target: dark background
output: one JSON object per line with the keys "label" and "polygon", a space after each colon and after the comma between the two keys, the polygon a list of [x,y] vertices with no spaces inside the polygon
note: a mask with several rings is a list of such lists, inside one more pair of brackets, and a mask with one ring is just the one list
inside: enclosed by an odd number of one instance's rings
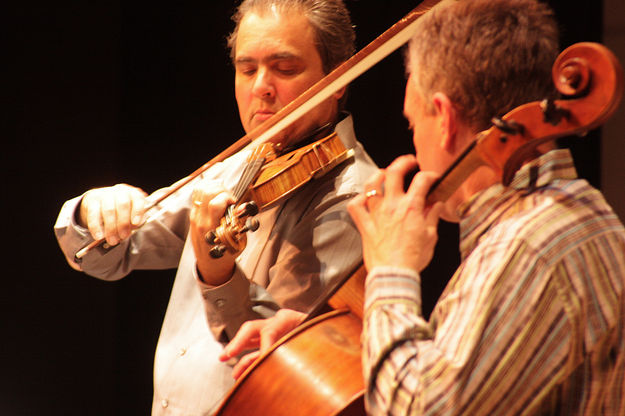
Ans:
{"label": "dark background", "polygon": [[[0,415],[146,415],[151,407],[153,355],[175,271],[137,272],[118,282],[102,282],[70,269],[53,239],[53,224],[63,202],[92,187],[124,182],[152,191],[184,177],[243,135],[233,97],[233,73],[225,47],[225,36],[232,28],[230,20],[234,1],[204,2],[200,4],[162,5],[133,2],[22,3],[7,14],[9,73],[5,80],[5,103],[7,108],[2,163],[5,174],[3,198],[4,276],[0,299],[2,304]],[[412,152],[411,136],[401,115],[404,79],[401,54],[397,52],[352,83],[348,107],[354,115],[358,137],[380,166],[385,166],[399,154]],[[409,11],[416,2],[347,0],[358,35],[359,50]],[[563,30],[563,47],[578,41],[601,41],[601,2],[552,1]],[[428,313],[458,261],[456,227],[443,223],[438,251],[424,278],[425,309]],[[575,148],[580,174],[599,187],[599,139],[590,139]]]}

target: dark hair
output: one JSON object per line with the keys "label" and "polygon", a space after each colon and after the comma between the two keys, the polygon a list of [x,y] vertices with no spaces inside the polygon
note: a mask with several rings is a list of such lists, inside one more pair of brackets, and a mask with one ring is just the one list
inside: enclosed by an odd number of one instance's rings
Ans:
{"label": "dark hair", "polygon": [[[407,70],[413,74],[417,90],[426,103],[431,103],[431,95],[438,91],[445,93],[453,102],[463,119],[479,130],[488,128],[492,117],[502,115],[522,104],[554,96],[555,92],[551,78],[551,69],[559,50],[557,25],[548,6],[536,0],[462,0],[458,1],[444,1],[419,19],[416,35],[412,39],[406,55]],[[434,111],[430,104],[428,111]]]}
{"label": "dark hair", "polygon": [[237,35],[240,23],[244,16],[251,11],[262,13],[274,8],[281,13],[296,11],[304,14],[316,32],[316,46],[322,61],[323,69],[326,74],[351,57],[355,51],[355,34],[349,13],[342,0],[243,0],[236,11],[232,18],[236,25],[235,30],[228,36],[228,45],[231,57],[234,59]]}

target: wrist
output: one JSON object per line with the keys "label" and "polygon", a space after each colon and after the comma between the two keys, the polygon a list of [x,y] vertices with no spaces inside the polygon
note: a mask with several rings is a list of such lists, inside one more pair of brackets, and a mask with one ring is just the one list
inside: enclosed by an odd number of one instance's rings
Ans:
{"label": "wrist", "polygon": [[202,262],[198,261],[196,265],[196,271],[198,280],[207,285],[214,286],[221,286],[230,280],[234,272],[235,265],[233,261],[228,267],[223,267],[223,265],[211,264],[213,262]]}
{"label": "wrist", "polygon": [[86,216],[86,208],[85,210],[83,203],[84,199],[84,195],[78,203],[74,211],[74,222],[79,226],[85,228],[87,228]]}

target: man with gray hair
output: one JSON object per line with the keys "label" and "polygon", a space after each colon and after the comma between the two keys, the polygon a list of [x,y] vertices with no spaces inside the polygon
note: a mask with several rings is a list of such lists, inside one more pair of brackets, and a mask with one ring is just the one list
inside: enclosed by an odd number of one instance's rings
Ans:
{"label": "man with gray hair", "polygon": [[[625,228],[599,192],[577,177],[570,151],[545,144],[526,160],[507,187],[493,168],[483,165],[471,173],[445,203],[426,204],[428,189],[496,117],[500,117],[518,106],[553,96],[551,69],[558,52],[557,27],[549,7],[537,0],[446,0],[421,17],[405,57],[409,75],[403,111],[412,129],[416,155],[403,155],[367,182],[365,191],[347,205],[362,237],[364,261],[368,272],[366,279],[362,361],[365,380],[367,412],[379,415],[624,415],[625,407]],[[439,218],[460,223],[462,262],[438,300],[428,321],[422,316],[421,272],[432,259]],[[247,322],[224,351],[224,358],[237,353],[242,346],[267,345],[302,320],[302,314],[283,309],[271,319]],[[421,170],[404,191],[404,175],[418,166]]]}
{"label": "man with gray hair", "polygon": [[[218,227],[227,207],[235,199],[232,193],[254,144],[210,169],[146,213],[144,206],[164,189],[149,197],[140,189],[124,184],[94,189],[65,203],[55,225],[57,239],[70,265],[91,275],[106,280],[118,280],[134,269],[178,268],[155,356],[153,415],[206,415],[215,410],[233,383],[230,366],[218,360],[223,345],[246,320],[270,316],[283,306],[306,313],[327,292],[334,282],[347,276],[362,261],[360,238],[346,210],[347,201],[363,189],[364,182],[377,168],[355,137],[351,117],[342,110],[346,90],[342,88],[273,138],[287,148],[296,148],[334,132],[353,156],[323,176],[309,183],[257,215],[259,229],[247,237],[247,247],[240,253],[225,252],[221,258],[212,258],[206,236]],[[251,132],[354,53],[354,33],[348,12],[341,0],[244,0],[235,14],[236,27],[229,40],[235,72],[235,92],[241,122],[246,132]],[[77,250],[94,240],[103,238],[112,248],[91,250],[79,263],[74,260]]]}

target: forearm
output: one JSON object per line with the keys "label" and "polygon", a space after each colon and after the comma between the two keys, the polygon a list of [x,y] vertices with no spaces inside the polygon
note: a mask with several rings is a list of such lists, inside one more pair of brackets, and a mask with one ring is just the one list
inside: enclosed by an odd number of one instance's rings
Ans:
{"label": "forearm", "polygon": [[[363,368],[366,385],[367,410],[372,414],[408,414],[421,385],[419,381],[420,373],[414,371],[415,363],[419,360],[417,346],[411,341],[432,339],[432,334],[428,325],[422,317],[421,310],[420,277],[416,272],[406,269],[386,267],[381,267],[372,270],[367,277],[363,337]],[[397,398],[411,398],[408,400],[401,400]],[[396,369],[405,369],[397,373]]]}
{"label": "forearm", "polygon": [[55,235],[60,247],[68,262],[72,267],[95,277],[107,280],[115,280],[123,277],[135,269],[164,269],[176,267],[178,263],[188,225],[186,204],[184,200],[170,201],[169,205],[156,211],[144,225],[138,229],[128,238],[111,248],[97,247],[88,252],[80,261],[76,261],[75,254],[94,240],[89,231],[76,222],[76,213],[79,209],[82,195],[64,203],[54,227]]}
{"label": "forearm", "polygon": [[82,262],[77,262],[75,256],[78,251],[90,243],[94,240],[86,228],[78,224],[77,219],[83,194],[65,202],[60,211],[54,226],[54,232],[58,243],[68,263],[76,270],[83,270],[83,266]]}
{"label": "forearm", "polygon": [[546,285],[527,300],[524,291],[514,286],[493,285],[501,276],[491,275],[483,281],[479,279],[465,280],[456,275],[435,309],[429,324],[421,318],[418,282],[405,273],[374,270],[374,278],[367,281],[363,366],[367,387],[366,398],[371,414],[423,414],[436,409],[445,409],[450,414],[465,414],[482,415],[502,413],[504,408],[510,415],[539,404],[540,400],[571,373],[579,362],[574,360],[576,349],[571,334],[576,331],[572,317],[567,313],[556,281],[535,276],[534,281],[545,281]]}
{"label": "forearm", "polygon": [[[304,216],[295,209],[285,208],[265,241],[258,235],[249,236],[253,241],[239,259],[232,278],[226,283],[217,287],[204,286],[202,290],[206,299],[219,299],[229,305],[227,310],[220,310],[211,301],[206,305],[209,323],[217,337],[225,330],[229,337],[233,335],[244,320],[270,316],[281,307],[308,313],[335,283],[345,278],[361,261],[360,236],[342,208],[343,198],[333,198],[326,204],[318,204],[316,209],[312,209]],[[258,232],[262,233],[268,218],[261,218],[261,227]]]}
{"label": "forearm", "polygon": [[257,285],[252,284],[246,277],[241,269],[237,265],[231,278],[225,283],[219,286],[208,285],[200,280],[196,271],[194,276],[200,289],[204,302],[208,323],[216,339],[224,342],[233,338],[239,328],[245,321],[273,316],[279,307],[265,290]]}

